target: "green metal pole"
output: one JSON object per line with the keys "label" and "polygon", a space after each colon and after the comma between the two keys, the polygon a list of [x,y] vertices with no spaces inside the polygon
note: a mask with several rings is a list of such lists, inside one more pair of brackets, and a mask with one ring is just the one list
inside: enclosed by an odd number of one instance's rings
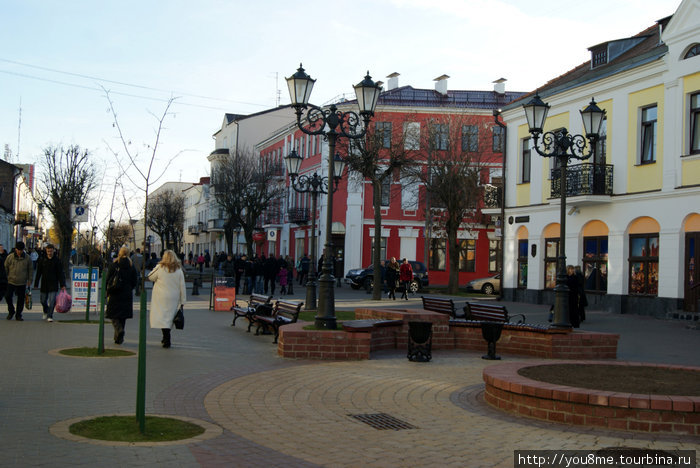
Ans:
{"label": "green metal pole", "polygon": [[87,303],[86,307],[85,320],[87,322],[89,322],[90,301],[91,299],[92,276],[92,266],[91,261],[89,266],[88,273],[88,286],[86,303]]}
{"label": "green metal pole", "polygon": [[99,325],[98,348],[98,354],[104,354],[104,316],[106,293],[105,295],[106,281],[106,268],[103,272],[101,281],[100,294],[100,306]]}
{"label": "green metal pole", "polygon": [[145,395],[146,373],[146,318],[147,314],[146,299],[146,291],[142,286],[140,298],[139,327],[138,367],[137,388],[136,417],[139,424],[139,429],[142,434],[145,433]]}

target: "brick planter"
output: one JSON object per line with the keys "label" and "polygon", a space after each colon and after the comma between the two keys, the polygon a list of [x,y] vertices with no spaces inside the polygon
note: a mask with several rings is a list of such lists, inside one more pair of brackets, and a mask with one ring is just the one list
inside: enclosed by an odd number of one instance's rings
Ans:
{"label": "brick planter", "polygon": [[[700,397],[635,394],[577,388],[537,381],[519,375],[518,370],[525,367],[557,363],[556,361],[507,363],[486,367],[483,372],[485,387],[484,399],[492,406],[504,411],[541,420],[612,429],[655,433],[659,432],[700,436]],[[640,363],[581,361],[580,364],[633,365],[643,365],[700,371],[697,367],[646,364]]]}
{"label": "brick planter", "polygon": [[[356,319],[375,319],[402,320],[402,325],[381,327],[361,332],[302,330],[309,323],[301,322],[280,327],[278,354],[283,357],[308,359],[347,360],[369,359],[371,352],[389,349],[407,349],[408,321],[426,321],[432,323],[432,350],[461,349],[485,352],[487,346],[478,323],[461,321],[450,322],[448,315],[422,310],[380,309],[356,309]],[[619,335],[615,334],[580,331],[568,331],[552,330],[541,326],[505,325],[497,345],[497,352],[502,353],[552,359],[616,359]]]}

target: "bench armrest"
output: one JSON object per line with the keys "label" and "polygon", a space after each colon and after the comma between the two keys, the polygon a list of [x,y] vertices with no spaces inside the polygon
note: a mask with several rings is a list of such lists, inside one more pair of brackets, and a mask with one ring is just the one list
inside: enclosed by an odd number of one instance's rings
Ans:
{"label": "bench armrest", "polygon": [[521,319],[514,323],[520,324],[525,323],[526,319],[526,318],[524,314],[516,314],[512,316],[509,316],[508,321],[508,322],[513,323],[513,318],[516,317],[521,317]]}

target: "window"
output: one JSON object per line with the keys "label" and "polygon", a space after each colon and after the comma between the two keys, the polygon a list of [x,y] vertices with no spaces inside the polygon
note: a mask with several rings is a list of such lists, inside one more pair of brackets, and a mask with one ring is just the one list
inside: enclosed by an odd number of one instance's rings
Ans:
{"label": "window", "polygon": [[496,153],[503,153],[503,141],[504,129],[499,126],[494,126],[492,129],[493,134],[492,137],[493,140],[492,145],[492,151]]}
{"label": "window", "polygon": [[607,293],[607,276],[608,254],[608,239],[606,235],[603,237],[585,237],[583,240],[584,251],[583,266],[583,270],[585,280],[584,287],[586,291],[602,293]]}
{"label": "window", "polygon": [[305,239],[303,238],[296,238],[295,241],[295,259],[298,260],[302,258],[304,253],[305,253]]}
{"label": "window", "polygon": [[489,240],[489,272],[493,273],[501,271],[501,240]]}
{"label": "window", "polygon": [[475,125],[462,125],[462,151],[474,152],[478,151],[478,127]]}
{"label": "window", "polygon": [[386,207],[390,206],[391,188],[391,176],[386,176],[381,182],[381,206]]}
{"label": "window", "polygon": [[446,239],[433,238],[430,245],[429,267],[431,270],[446,271]]}
{"label": "window", "polygon": [[557,266],[557,262],[559,254],[559,239],[545,239],[544,271],[545,279],[545,289],[552,289],[556,286]]}
{"label": "window", "polygon": [[[384,260],[386,258],[387,239],[386,237],[382,237],[380,243],[380,260]],[[374,251],[375,243],[374,236],[372,236],[371,258],[373,261],[374,257]]]}
{"label": "window", "polygon": [[594,164],[599,165],[606,165],[607,129],[607,118],[603,118],[600,131],[598,140],[596,141],[596,145],[594,157]]}
{"label": "window", "polygon": [[527,287],[527,274],[528,252],[528,239],[518,240],[518,270],[517,287],[523,289]]}
{"label": "window", "polygon": [[404,150],[420,150],[420,122],[408,122],[404,124]]}
{"label": "window", "polygon": [[470,272],[475,272],[475,264],[476,244],[476,240],[469,239],[467,240],[461,240],[459,246],[459,271]]}
{"label": "window", "polygon": [[690,154],[695,154],[700,153],[700,93],[696,93],[690,96],[690,114],[689,118],[690,126]]}
{"label": "window", "polygon": [[607,63],[607,44],[603,45],[603,46],[596,49],[592,51],[592,68],[602,65]]}
{"label": "window", "polygon": [[392,122],[376,122],[376,126],[377,140],[381,145],[382,148],[390,148],[391,146]]}
{"label": "window", "polygon": [[449,130],[449,126],[446,124],[433,124],[433,141],[434,149],[439,150],[448,150]]}
{"label": "window", "polygon": [[630,235],[629,277],[629,294],[642,295],[658,295],[658,269],[659,237],[657,233],[653,234],[638,234]]}
{"label": "window", "polygon": [[687,52],[684,57],[684,59],[687,59],[696,56],[700,55],[700,44],[694,44]]}
{"label": "window", "polygon": [[641,164],[647,164],[654,163],[656,158],[655,150],[656,144],[656,134],[657,108],[655,105],[642,110],[641,135]]}
{"label": "window", "polygon": [[520,181],[522,183],[530,183],[530,172],[531,144],[531,140],[528,138],[522,140],[521,168]]}

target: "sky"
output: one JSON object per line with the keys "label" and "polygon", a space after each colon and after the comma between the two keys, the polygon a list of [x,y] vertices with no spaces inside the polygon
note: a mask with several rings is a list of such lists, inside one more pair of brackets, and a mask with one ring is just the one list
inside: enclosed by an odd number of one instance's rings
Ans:
{"label": "sky", "polygon": [[[290,103],[285,81],[302,63],[308,74],[317,80],[310,101],[321,105],[343,94],[352,96],[352,85],[362,80],[367,70],[375,80],[387,81],[389,73],[400,72],[399,84],[431,89],[437,76],[448,74],[448,89],[491,90],[495,79],[505,77],[507,91],[530,91],[591,58],[587,48],[605,41],[633,35],[674,13],[681,0],[372,0],[336,1],[228,0],[168,1],[0,0],[3,21],[0,35],[0,145],[10,147],[13,163],[40,163],[44,147],[78,145],[91,151],[98,174],[99,187],[91,202],[91,216],[99,226],[111,217],[118,221],[136,217],[142,208],[145,180],[141,175],[150,165],[154,145],[156,149],[149,191],[168,181],[196,182],[209,173],[207,157],[214,148],[213,134],[220,129],[225,113],[248,114]],[[124,171],[116,161],[128,161],[110,109],[110,100],[136,166]],[[155,137],[160,117],[164,124],[157,147]]]}

